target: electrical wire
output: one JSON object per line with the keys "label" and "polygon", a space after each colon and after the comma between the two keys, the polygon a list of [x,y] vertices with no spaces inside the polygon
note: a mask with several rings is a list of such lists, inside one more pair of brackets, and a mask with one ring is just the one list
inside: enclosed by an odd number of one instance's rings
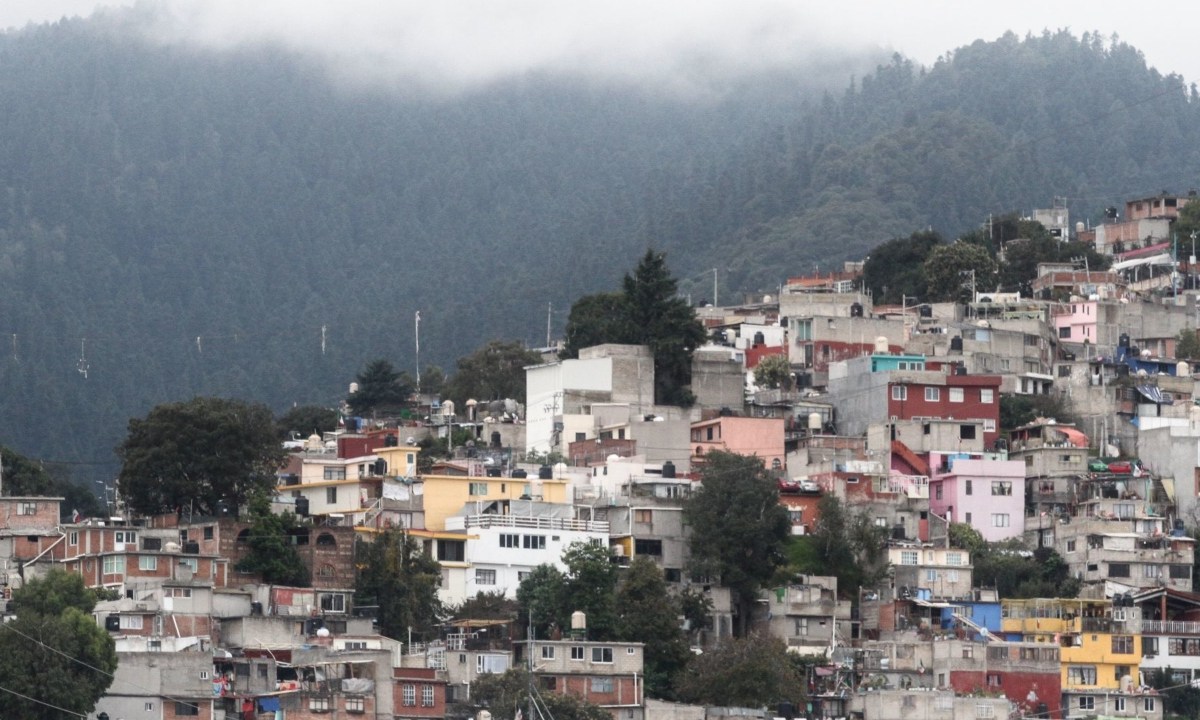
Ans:
{"label": "electrical wire", "polygon": [[87,718],[87,714],[80,713],[57,706],[51,704],[23,694],[0,685],[0,691],[6,692],[31,702],[48,707],[67,714],[82,718]]}

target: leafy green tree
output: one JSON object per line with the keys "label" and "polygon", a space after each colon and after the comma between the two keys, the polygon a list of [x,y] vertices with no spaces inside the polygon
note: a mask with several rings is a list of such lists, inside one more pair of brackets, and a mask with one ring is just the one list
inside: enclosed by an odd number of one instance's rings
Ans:
{"label": "leafy green tree", "polygon": [[1044,597],[1076,597],[1083,586],[1079,580],[1070,576],[1068,566],[1061,556],[1051,548],[1039,548],[1030,552],[1022,541],[1015,539],[1006,541],[987,543],[983,549],[975,552],[971,557],[974,568],[974,580],[977,585],[995,587],[1001,597],[1023,598]]}
{"label": "leafy green tree", "polygon": [[416,540],[402,529],[394,528],[380,533],[373,542],[358,545],[357,552],[356,604],[378,606],[379,633],[395,639],[405,638],[410,628],[416,638],[431,638],[443,613],[437,593],[441,577],[441,569],[437,562],[425,554]]}
{"label": "leafy green tree", "polygon": [[687,702],[712,706],[759,707],[785,701],[800,704],[805,698],[805,681],[792,661],[782,640],[774,637],[756,634],[745,637],[728,639],[713,649],[691,660],[678,685],[679,696]]}
{"label": "leafy green tree", "polygon": [[[65,717],[87,715],[110,686],[117,664],[114,640],[96,622],[90,614],[95,604],[94,596],[84,588],[81,577],[55,569],[43,578],[30,580],[13,595],[17,618],[0,627],[0,687],[10,691],[3,694],[4,717],[59,720]],[[59,707],[61,711],[24,698],[29,698]]]}
{"label": "leafy green tree", "polygon": [[577,358],[581,349],[607,343],[633,343],[637,333],[630,327],[628,319],[629,314],[625,296],[620,291],[583,296],[572,305],[566,326],[564,347],[560,354],[562,358]]}
{"label": "leafy green tree", "polygon": [[877,303],[900,304],[903,298],[924,298],[927,286],[923,270],[925,261],[933,250],[943,244],[941,236],[931,231],[913,232],[908,238],[896,238],[883,243],[872,249],[863,266],[863,281],[865,288],[871,292]]}
{"label": "leafy green tree", "polygon": [[888,529],[878,527],[864,510],[856,509],[844,503],[835,495],[825,494],[818,502],[818,518],[810,535],[794,540],[801,547],[807,545],[807,552],[794,554],[805,563],[796,568],[797,572],[837,576],[840,593],[853,593],[860,587],[874,585],[882,579],[887,569],[885,550]]}
{"label": "leafy green tree", "polygon": [[521,604],[523,620],[527,622],[531,608],[534,615],[534,622],[538,636],[545,637],[555,631],[568,629],[571,614],[577,610],[586,613],[589,640],[611,641],[617,633],[617,614],[616,603],[617,567],[612,564],[607,546],[575,541],[563,551],[562,561],[568,567],[565,573],[550,565],[537,566],[521,584],[518,590],[518,600]]}
{"label": "leafy green tree", "polygon": [[414,389],[414,383],[408,374],[396,370],[390,362],[385,359],[377,359],[370,362],[355,378],[359,388],[345,399],[353,414],[363,416],[395,413],[406,406]]}
{"label": "leafy green tree", "polygon": [[70,517],[76,509],[85,517],[105,514],[95,495],[87,488],[82,487],[53,470],[48,470],[40,464],[8,448],[0,446],[0,476],[3,480],[3,494],[7,496],[19,496],[62,497],[65,501],[59,506],[62,517]]}
{"label": "leafy green tree", "polygon": [[1172,668],[1168,666],[1167,668],[1157,668],[1147,674],[1147,684],[1159,691],[1163,699],[1163,720],[1189,720],[1200,717],[1200,689],[1193,686],[1189,683],[1183,684],[1179,683]]}
{"label": "leafy green tree", "polygon": [[970,274],[974,272],[974,288],[980,292],[994,289],[997,281],[997,266],[995,261],[984,247],[972,243],[957,242],[949,245],[940,245],[932,250],[922,266],[927,286],[926,298],[930,301],[970,301],[971,281]]}
{"label": "leafy green tree", "polygon": [[1001,394],[1000,399],[999,417],[1001,431],[1011,430],[1032,422],[1039,417],[1052,418],[1062,423],[1074,424],[1078,421],[1073,412],[1071,412],[1063,396],[1057,395],[1027,395]]}
{"label": "leafy green tree", "polygon": [[765,356],[754,369],[755,382],[759,387],[789,391],[793,388],[794,380],[791,370],[791,365],[787,356],[783,354]]}
{"label": "leafy green tree", "polygon": [[777,484],[757,457],[714,451],[707,454],[700,472],[701,486],[684,505],[684,519],[690,529],[690,563],[695,572],[719,580],[720,584],[731,589],[738,616],[740,633],[744,634],[759,591],[784,561],[783,549],[791,528],[786,509],[779,502]]}
{"label": "leafy green tree", "polygon": [[439,365],[430,365],[422,370],[420,374],[420,389],[422,393],[432,394],[436,395],[441,393],[446,381],[445,372]]}
{"label": "leafy green tree", "polygon": [[319,435],[336,429],[338,422],[338,412],[334,409],[311,405],[292,407],[277,420],[277,434],[280,439],[288,439],[292,433],[296,433],[305,438],[314,433]]}
{"label": "leafy green tree", "polygon": [[637,556],[631,563],[621,579],[616,600],[619,616],[617,622],[617,639],[644,642],[644,671],[647,695],[660,698],[673,698],[673,679],[686,665],[690,655],[686,637],[680,625],[681,609],[678,600],[670,595],[661,569],[649,557]]}
{"label": "leafy green tree", "polygon": [[605,709],[569,693],[551,692],[539,692],[536,681],[531,681],[527,668],[520,667],[509,670],[502,674],[482,674],[472,683],[470,700],[457,708],[462,716],[474,716],[481,710],[487,709],[494,718],[515,718],[518,709],[527,714],[530,688],[534,688],[534,695],[538,707],[548,711],[548,716],[560,720],[612,720],[612,715]]}
{"label": "leafy green tree", "polygon": [[971,553],[973,557],[986,551],[987,543],[980,532],[969,524],[963,523],[951,523],[948,530],[949,545],[953,548],[966,550]]}
{"label": "leafy green tree", "polygon": [[253,492],[270,492],[285,455],[276,435],[273,415],[266,406],[235,400],[199,397],[189,401],[160,405],[152,409],[145,418],[129,420],[127,437],[117,449],[122,466],[118,480],[119,491],[131,509],[140,513],[151,514],[187,509],[203,514],[218,515],[220,502],[236,510]]}
{"label": "leafy green tree", "polygon": [[447,614],[451,617],[459,619],[516,619],[519,609],[519,603],[507,597],[505,591],[499,590],[491,592],[479,591],[474,598],[468,598],[456,607],[449,608]]}
{"label": "leafy green tree", "polygon": [[521,342],[496,340],[490,342],[470,355],[459,358],[456,371],[444,385],[442,395],[458,403],[459,408],[465,408],[465,402],[469,399],[484,402],[494,400],[515,399],[524,403],[525,395],[525,367],[542,363],[542,355],[526,348]]}
{"label": "leafy green tree", "polygon": [[307,587],[310,582],[309,572],[293,542],[294,532],[300,527],[294,514],[289,512],[278,514],[272,513],[265,497],[259,496],[251,501],[246,555],[236,564],[236,571],[259,575],[265,583],[302,587]]}
{"label": "leafy green tree", "polygon": [[1175,357],[1179,359],[1186,359],[1190,360],[1200,358],[1200,336],[1194,328],[1185,328],[1180,330],[1176,340]]}
{"label": "leafy green tree", "polygon": [[518,587],[517,599],[521,609],[520,622],[524,628],[532,623],[535,637],[549,637],[555,629],[562,630],[569,627],[570,605],[567,594],[567,579],[564,573],[551,564],[543,564],[534,568]]}

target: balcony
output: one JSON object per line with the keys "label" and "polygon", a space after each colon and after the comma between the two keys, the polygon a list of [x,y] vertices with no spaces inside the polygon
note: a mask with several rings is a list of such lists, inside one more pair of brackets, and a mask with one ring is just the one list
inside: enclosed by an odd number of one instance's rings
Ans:
{"label": "balcony", "polygon": [[448,517],[444,523],[447,531],[461,531],[470,528],[511,528],[545,530],[565,530],[609,534],[609,523],[604,521],[589,521],[555,517],[478,514],[474,515]]}
{"label": "balcony", "polygon": [[1200,622],[1194,621],[1173,621],[1151,620],[1141,620],[1141,633],[1152,635],[1200,635]]}

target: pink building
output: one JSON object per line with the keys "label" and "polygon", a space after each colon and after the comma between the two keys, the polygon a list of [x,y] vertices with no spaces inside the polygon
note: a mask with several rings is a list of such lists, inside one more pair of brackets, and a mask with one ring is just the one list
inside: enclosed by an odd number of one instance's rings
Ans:
{"label": "pink building", "polygon": [[1024,532],[1025,465],[1020,461],[996,459],[992,456],[973,454],[945,454],[933,453],[931,457],[933,472],[929,485],[930,509],[934,514],[971,525],[988,541],[997,541],[1022,536]]}
{"label": "pink building", "polygon": [[762,458],[767,470],[783,471],[785,459],[784,437],[785,418],[762,418],[721,416],[691,424],[692,468],[703,464],[703,456],[712,450],[718,450]]}
{"label": "pink building", "polygon": [[1094,345],[1099,341],[1097,326],[1099,315],[1098,301],[1092,300],[1077,300],[1056,307],[1053,311],[1053,323],[1059,340],[1074,343],[1081,343],[1088,342]]}

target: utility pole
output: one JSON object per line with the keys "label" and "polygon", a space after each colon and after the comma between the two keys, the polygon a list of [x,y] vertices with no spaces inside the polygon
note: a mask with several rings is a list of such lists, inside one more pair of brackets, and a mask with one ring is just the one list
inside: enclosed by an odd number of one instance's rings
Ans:
{"label": "utility pole", "polygon": [[546,343],[545,347],[549,348],[551,345],[551,329],[552,307],[552,302],[548,302],[548,304],[546,334]]}
{"label": "utility pole", "polygon": [[713,307],[719,307],[718,290],[718,268],[713,268]]}

